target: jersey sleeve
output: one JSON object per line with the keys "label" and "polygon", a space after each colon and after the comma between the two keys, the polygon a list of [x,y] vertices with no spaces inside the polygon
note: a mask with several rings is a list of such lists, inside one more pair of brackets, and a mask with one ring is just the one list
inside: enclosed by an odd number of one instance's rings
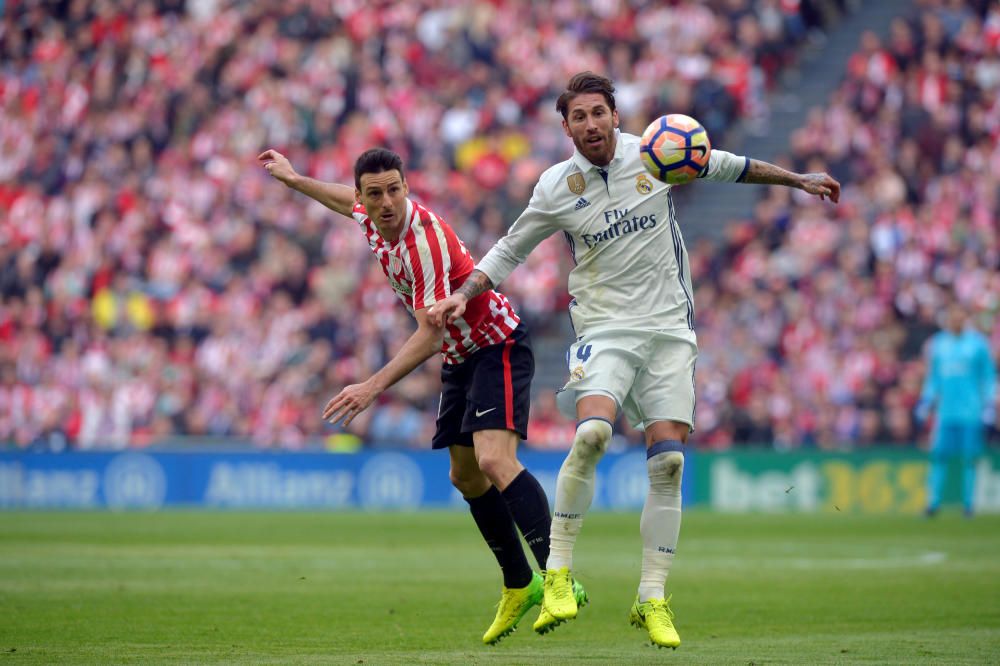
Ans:
{"label": "jersey sleeve", "polygon": [[699,177],[709,181],[726,182],[742,182],[749,168],[751,158],[733,154],[723,150],[713,149],[710,154],[708,167]]}
{"label": "jersey sleeve", "polygon": [[364,227],[367,219],[367,213],[365,207],[360,203],[355,203],[355,204],[352,210],[352,216],[355,221]]}
{"label": "jersey sleeve", "polygon": [[495,287],[500,285],[518,265],[524,262],[532,250],[542,241],[558,230],[556,215],[546,200],[541,182],[536,185],[527,207],[512,225],[505,236],[499,240],[475,268],[487,276]]}
{"label": "jersey sleeve", "polygon": [[411,234],[407,235],[407,251],[404,255],[404,264],[412,280],[413,288],[413,307],[415,311],[428,307],[450,295],[450,275],[452,267],[452,259],[450,255],[447,240],[441,227],[432,220],[422,220],[413,225]]}

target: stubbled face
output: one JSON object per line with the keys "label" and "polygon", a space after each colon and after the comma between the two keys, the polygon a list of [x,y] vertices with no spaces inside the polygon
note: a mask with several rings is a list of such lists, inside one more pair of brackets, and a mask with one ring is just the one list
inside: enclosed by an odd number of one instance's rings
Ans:
{"label": "stubbled face", "polygon": [[618,112],[611,110],[603,95],[599,93],[585,93],[576,96],[569,103],[566,119],[562,122],[565,133],[572,139],[577,149],[594,165],[605,166],[612,160],[615,150],[615,130],[619,123]]}
{"label": "stubbled face", "polygon": [[401,232],[405,222],[406,200],[409,190],[399,171],[394,169],[384,172],[363,174],[360,178],[361,189],[356,191],[356,198],[365,208],[368,215],[382,236],[388,240],[396,240]]}

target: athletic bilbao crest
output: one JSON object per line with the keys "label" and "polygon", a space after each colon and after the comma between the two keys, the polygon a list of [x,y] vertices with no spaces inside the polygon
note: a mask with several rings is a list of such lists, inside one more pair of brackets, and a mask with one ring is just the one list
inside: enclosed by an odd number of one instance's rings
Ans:
{"label": "athletic bilbao crest", "polygon": [[567,184],[570,191],[574,194],[578,195],[583,193],[586,186],[584,177],[582,173],[573,173],[567,179]]}
{"label": "athletic bilbao crest", "polygon": [[390,253],[387,253],[388,264],[387,262],[388,272],[387,276],[392,287],[398,292],[406,296],[411,296],[413,292],[412,286],[404,281],[404,266],[401,258]]}

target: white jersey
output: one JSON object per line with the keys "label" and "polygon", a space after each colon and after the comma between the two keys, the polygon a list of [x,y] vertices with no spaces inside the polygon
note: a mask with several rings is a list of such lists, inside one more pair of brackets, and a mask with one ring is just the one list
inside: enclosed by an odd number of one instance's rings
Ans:
{"label": "white jersey", "polygon": [[[614,157],[604,172],[575,150],[573,157],[546,170],[539,180],[527,207],[504,236],[476,266],[497,286],[515,269],[541,241],[559,230],[565,234],[576,264],[568,279],[571,318],[577,337],[607,329],[670,330],[694,328],[694,310],[689,262],[670,195],[671,186],[652,177],[640,162],[639,136],[618,132]],[[713,148],[708,168],[702,177],[716,181],[735,182],[743,178],[749,166],[749,159]]]}

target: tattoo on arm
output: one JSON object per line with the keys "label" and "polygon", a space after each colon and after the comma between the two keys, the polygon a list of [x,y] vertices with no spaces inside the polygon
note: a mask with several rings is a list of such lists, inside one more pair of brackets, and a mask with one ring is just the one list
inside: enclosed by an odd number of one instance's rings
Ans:
{"label": "tattoo on arm", "polygon": [[484,273],[478,270],[474,270],[462,285],[455,293],[460,293],[470,300],[492,288],[494,286],[488,276]]}
{"label": "tattoo on arm", "polygon": [[799,175],[788,171],[776,165],[755,159],[751,159],[749,168],[742,182],[750,184],[769,184],[782,185],[796,188],[801,186]]}

